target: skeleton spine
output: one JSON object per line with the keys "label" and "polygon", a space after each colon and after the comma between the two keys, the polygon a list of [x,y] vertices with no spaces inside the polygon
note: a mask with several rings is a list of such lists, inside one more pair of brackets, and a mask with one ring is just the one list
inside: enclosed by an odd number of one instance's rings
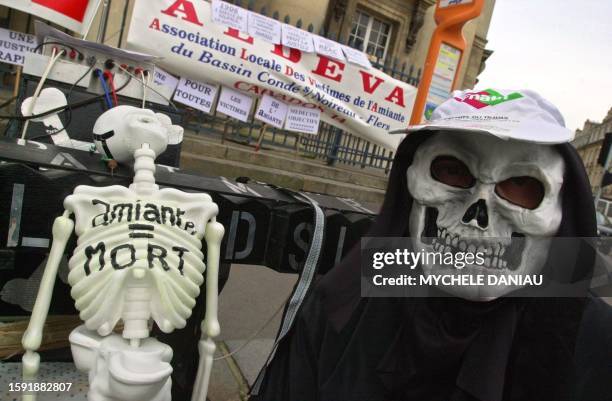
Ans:
{"label": "skeleton spine", "polygon": [[155,182],[155,176],[154,178],[155,168],[154,160],[157,156],[153,150],[151,150],[148,144],[143,144],[142,148],[138,149],[134,153],[135,160],[134,167],[135,174],[133,182],[130,186],[130,188],[143,195],[149,194],[154,191],[158,190],[158,186]]}
{"label": "skeleton spine", "polygon": [[149,328],[148,323],[150,316],[150,308],[149,304],[151,299],[151,295],[147,283],[129,283],[124,296],[124,307],[122,315],[122,319],[124,323],[124,327],[122,335],[124,338],[132,340],[146,338],[149,336]]}

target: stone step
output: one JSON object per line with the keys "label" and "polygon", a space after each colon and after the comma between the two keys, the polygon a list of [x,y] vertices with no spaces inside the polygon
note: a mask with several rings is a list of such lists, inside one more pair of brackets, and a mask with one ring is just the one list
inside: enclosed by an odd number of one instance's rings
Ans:
{"label": "stone step", "polygon": [[340,197],[351,198],[363,203],[376,211],[378,206],[382,204],[385,191],[381,189],[340,182],[320,177],[296,173],[285,169],[279,169],[242,162],[195,154],[184,150],[181,153],[181,169],[206,176],[223,176],[230,179],[243,176],[259,181],[295,190],[326,194]]}
{"label": "stone step", "polygon": [[317,162],[295,157],[294,155],[265,150],[256,153],[252,148],[232,143],[223,144],[206,140],[193,134],[186,134],[182,146],[182,151],[196,155],[249,164],[273,169],[279,171],[289,172],[321,178],[341,183],[386,190],[387,178],[382,172],[378,175],[351,169],[346,169],[327,166]]}

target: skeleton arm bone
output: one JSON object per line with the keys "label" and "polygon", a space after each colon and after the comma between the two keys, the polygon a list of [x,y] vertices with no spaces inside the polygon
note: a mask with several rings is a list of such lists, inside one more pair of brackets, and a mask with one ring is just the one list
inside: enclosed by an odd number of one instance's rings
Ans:
{"label": "skeleton arm bone", "polygon": [[[60,262],[74,226],[73,222],[69,217],[69,212],[65,211],[63,215],[56,218],[54,222],[52,230],[53,240],[52,245],[44,271],[28,327],[22,338],[22,345],[26,352],[22,358],[23,368],[23,376],[24,380],[31,380],[35,379],[39,367],[40,357],[35,351],[39,348],[42,341],[43,328],[48,313],[56,277]],[[35,398],[28,398],[25,395],[24,400],[29,399],[33,400]]]}
{"label": "skeleton arm bone", "polygon": [[220,247],[224,232],[224,226],[214,220],[207,224],[205,233],[205,237],[207,244],[207,267],[206,290],[206,315],[201,327],[202,333],[209,337],[217,337],[220,333],[220,326],[218,320],[218,277],[220,254]]}
{"label": "skeleton arm bone", "polygon": [[224,232],[223,226],[214,220],[207,224],[205,231],[205,238],[207,245],[206,309],[205,316],[201,326],[202,338],[199,342],[199,365],[192,397],[192,401],[205,401],[210,377],[215,349],[214,338],[220,334],[220,327],[217,314],[218,310],[218,276],[221,242]]}

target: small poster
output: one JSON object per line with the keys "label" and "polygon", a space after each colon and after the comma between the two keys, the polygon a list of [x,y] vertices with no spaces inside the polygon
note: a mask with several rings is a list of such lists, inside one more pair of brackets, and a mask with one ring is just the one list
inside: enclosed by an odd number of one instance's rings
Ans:
{"label": "small poster", "polygon": [[243,32],[247,32],[248,22],[248,12],[247,10],[229,3],[219,0],[212,0],[212,18],[215,23],[234,28]]}
{"label": "small poster", "polygon": [[175,101],[197,109],[206,113],[210,113],[213,107],[215,98],[217,94],[218,90],[217,86],[212,85],[189,79],[181,78],[178,84],[174,97]]}
{"label": "small poster", "polygon": [[173,91],[176,88],[179,81],[177,78],[160,68],[155,65],[154,74],[154,78],[153,80],[154,84],[161,86],[167,86],[168,88],[172,88]]}
{"label": "small poster", "polygon": [[235,90],[226,87],[222,87],[217,107],[217,111],[244,122],[247,122],[253,102],[253,98]]}
{"label": "small poster", "polygon": [[289,106],[286,120],[285,129],[291,131],[312,134],[317,134],[320,121],[321,113],[319,109],[313,109],[300,106]]}
{"label": "small poster", "polygon": [[313,35],[306,31],[297,28],[287,24],[282,24],[282,34],[281,36],[283,45],[289,47],[297,49],[306,52],[310,53],[314,52]]}
{"label": "small poster", "polygon": [[156,89],[161,94],[151,91],[150,100],[158,103],[167,104],[167,100],[162,97],[161,95],[165,96],[167,99],[171,98],[179,82],[179,80],[171,74],[167,72],[156,66],[155,65],[153,76],[153,84]]}
{"label": "small poster", "polygon": [[255,114],[255,118],[277,128],[282,129],[283,127],[288,110],[288,105],[268,95],[264,95],[261,100]]}
{"label": "small poster", "polygon": [[252,12],[248,12],[248,31],[249,35],[273,44],[281,44],[281,23],[271,18]]}
{"label": "small poster", "polygon": [[10,64],[23,66],[25,59],[25,54],[32,51],[36,48],[38,43],[36,37],[32,35],[0,28],[0,43],[1,47],[0,54],[0,62]]}
{"label": "small poster", "polygon": [[343,46],[342,49],[345,55],[348,62],[370,69],[372,66],[367,54],[361,51],[347,46]]}
{"label": "small poster", "polygon": [[424,118],[429,119],[434,109],[450,97],[450,95],[458,68],[461,55],[461,50],[442,42],[435,66],[424,112]]}
{"label": "small poster", "polygon": [[319,54],[326,56],[339,61],[344,61],[345,59],[343,52],[342,47],[339,43],[333,41],[316,35],[312,35],[313,40],[315,48],[315,51]]}

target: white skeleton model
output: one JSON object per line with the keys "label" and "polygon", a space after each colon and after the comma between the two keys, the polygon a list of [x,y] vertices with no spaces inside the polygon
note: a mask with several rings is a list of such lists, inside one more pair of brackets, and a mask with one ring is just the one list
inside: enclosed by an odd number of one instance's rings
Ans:
{"label": "white skeleton model", "polygon": [[[116,185],[105,187],[80,186],[63,201],[66,211],[54,221],[52,245],[28,328],[23,337],[23,375],[25,380],[35,380],[41,358],[36,352],[41,343],[43,327],[48,311],[59,263],[73,229],[78,237],[77,247],[69,261],[71,293],[84,324],[73,331],[69,337],[76,368],[88,372],[90,386],[88,397],[90,401],[170,401],[172,348],[149,336],[151,320],[165,333],[185,326],[195,304],[206,267],[206,315],[202,325],[202,338],[199,343],[200,361],[192,401],[205,401],[215,347],[213,340],[220,332],[217,316],[217,288],[220,244],[225,229],[215,220],[219,208],[206,193],[188,193],[170,188],[159,189],[154,178],[156,156],[165,151],[170,135],[182,135],[182,128],[172,125],[167,116],[128,106],[118,106],[107,111],[95,122],[94,133],[98,150],[121,163],[134,159],[135,178],[129,188]],[[203,261],[201,239],[207,240],[207,267]],[[124,323],[122,335],[112,332],[120,319]],[[25,395],[24,400],[35,400],[35,395]]]}

